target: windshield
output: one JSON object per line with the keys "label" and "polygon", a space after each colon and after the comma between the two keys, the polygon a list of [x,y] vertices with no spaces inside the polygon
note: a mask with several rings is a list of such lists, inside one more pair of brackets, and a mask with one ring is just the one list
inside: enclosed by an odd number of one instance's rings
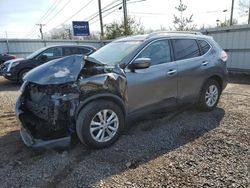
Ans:
{"label": "windshield", "polygon": [[43,47],[45,48],[42,48],[34,52],[26,57],[26,59],[32,59],[33,58],[42,52],[46,49],[47,49],[47,47]]}
{"label": "windshield", "polygon": [[90,55],[90,57],[95,59],[100,62],[109,65],[115,65],[121,62],[122,59],[124,58],[131,52],[140,45],[142,41],[120,41],[118,42],[114,42],[110,43],[98,50],[94,53]]}

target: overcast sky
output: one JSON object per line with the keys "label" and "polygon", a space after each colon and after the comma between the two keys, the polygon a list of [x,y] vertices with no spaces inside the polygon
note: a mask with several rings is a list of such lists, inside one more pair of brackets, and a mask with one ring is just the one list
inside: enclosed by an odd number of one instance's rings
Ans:
{"label": "overcast sky", "polygon": [[[0,37],[4,37],[5,31],[7,31],[8,36],[18,38],[27,37],[31,37],[35,38],[39,36],[39,32],[38,27],[34,24],[41,23],[46,24],[44,27],[44,32],[48,31],[59,25],[65,21],[70,24],[73,21],[88,21],[89,16],[97,14],[98,8],[98,0],[0,0],[0,8],[1,12],[0,21]],[[162,27],[168,28],[173,26],[173,14],[179,15],[175,8],[179,4],[179,0],[147,0],[136,3],[128,3],[128,14],[141,22],[146,29],[151,29],[156,30]],[[230,19],[230,14],[231,0],[182,0],[188,7],[184,14],[189,17],[192,13],[194,22],[199,27],[203,25],[207,27],[216,25],[216,20],[218,19],[223,21],[225,18]],[[109,11],[103,13],[104,18],[103,19],[104,24],[108,24],[114,20],[121,20],[123,15],[118,5],[115,11],[106,16]],[[239,0],[235,0],[235,7],[234,16],[238,19],[240,23],[246,23],[247,19],[247,16],[239,16],[240,11],[238,5]],[[90,31],[100,31],[98,16],[96,18],[90,21]],[[114,6],[123,0],[102,0],[102,8],[114,2]],[[68,20],[75,13],[84,6],[87,6],[72,18]],[[50,9],[49,13],[44,19],[40,20],[43,15]],[[223,12],[223,10],[227,10],[227,12]],[[137,0],[129,0],[132,1],[139,1]]]}

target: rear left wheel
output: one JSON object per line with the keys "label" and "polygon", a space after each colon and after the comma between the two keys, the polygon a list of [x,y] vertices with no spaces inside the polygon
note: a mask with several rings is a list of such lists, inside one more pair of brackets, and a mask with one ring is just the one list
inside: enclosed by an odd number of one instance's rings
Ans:
{"label": "rear left wheel", "polygon": [[202,89],[200,99],[198,103],[198,108],[203,111],[209,111],[213,110],[216,106],[219,100],[221,92],[221,88],[219,84],[216,80],[212,79],[209,79],[204,85]]}

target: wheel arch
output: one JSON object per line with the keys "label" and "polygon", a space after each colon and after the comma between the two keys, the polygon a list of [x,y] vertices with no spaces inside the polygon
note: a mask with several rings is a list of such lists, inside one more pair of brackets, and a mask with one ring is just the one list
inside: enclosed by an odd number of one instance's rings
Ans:
{"label": "wheel arch", "polygon": [[101,93],[103,94],[99,94],[92,96],[91,96],[87,98],[82,101],[80,101],[80,103],[77,108],[76,111],[75,115],[75,119],[77,118],[79,114],[83,107],[90,103],[91,102],[95,101],[96,100],[108,100],[113,102],[118,105],[122,109],[124,116],[125,117],[127,113],[127,109],[126,105],[122,99],[118,96],[114,94],[110,93]]}
{"label": "wheel arch", "polygon": [[208,80],[212,80],[212,79],[217,81],[220,87],[220,88],[222,92],[223,86],[223,81],[222,77],[216,74],[209,76],[208,78],[204,80],[202,84],[199,92],[198,101],[200,100],[201,95],[203,88],[205,84]]}
{"label": "wheel arch", "polygon": [[20,77],[21,72],[26,71],[28,70],[29,72],[32,68],[33,70],[33,67],[27,67],[20,69],[17,74],[17,78],[19,79],[19,75]]}
{"label": "wheel arch", "polygon": [[219,85],[221,90],[222,90],[223,86],[223,79],[218,75],[214,75],[212,76],[211,76],[205,80],[205,82],[203,84],[207,82],[209,80],[213,79],[217,81]]}

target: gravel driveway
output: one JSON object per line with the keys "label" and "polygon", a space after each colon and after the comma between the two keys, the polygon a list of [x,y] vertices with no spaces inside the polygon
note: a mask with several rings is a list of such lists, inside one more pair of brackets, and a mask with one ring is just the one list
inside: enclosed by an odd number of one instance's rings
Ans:
{"label": "gravel driveway", "polygon": [[249,177],[250,157],[249,153],[250,131],[250,77],[243,80],[233,79],[222,95],[217,108],[211,112],[200,112],[191,106],[185,106],[173,111],[162,111],[129,121],[127,130],[114,146],[101,150],[88,150],[78,143],[68,151],[34,151],[25,147],[20,139],[18,129],[18,123],[15,118],[13,110],[16,96],[18,95],[18,86],[0,77],[0,187],[100,187],[249,187]]}

